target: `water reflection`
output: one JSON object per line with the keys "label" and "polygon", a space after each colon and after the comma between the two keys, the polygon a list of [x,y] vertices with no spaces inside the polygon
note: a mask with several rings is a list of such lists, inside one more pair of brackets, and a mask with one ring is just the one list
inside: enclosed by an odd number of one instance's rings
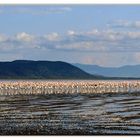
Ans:
{"label": "water reflection", "polygon": [[88,94],[64,95],[66,94],[60,95],[24,95],[4,96],[4,95],[0,97],[0,135],[11,134],[24,134],[28,135],[33,134],[45,135],[54,134],[60,135],[65,134],[71,135],[78,134],[82,135],[103,134],[140,134],[140,98],[139,94],[133,93],[129,94],[100,94],[96,95]]}

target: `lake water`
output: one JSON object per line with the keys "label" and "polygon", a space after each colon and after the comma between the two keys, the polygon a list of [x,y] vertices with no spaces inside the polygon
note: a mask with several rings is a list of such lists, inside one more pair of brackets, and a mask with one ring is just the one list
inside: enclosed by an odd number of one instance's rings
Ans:
{"label": "lake water", "polygon": [[125,93],[121,94],[117,93],[118,94],[77,94],[69,95],[71,94],[53,95],[0,95],[0,134],[3,135],[99,135],[122,134],[120,135],[127,134],[140,134],[140,93]]}

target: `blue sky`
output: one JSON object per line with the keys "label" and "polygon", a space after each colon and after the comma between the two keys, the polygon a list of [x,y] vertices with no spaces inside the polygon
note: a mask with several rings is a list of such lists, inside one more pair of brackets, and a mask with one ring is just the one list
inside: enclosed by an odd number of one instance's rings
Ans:
{"label": "blue sky", "polygon": [[96,64],[98,65],[110,67],[113,66],[131,65],[140,64],[140,6],[132,5],[58,5],[45,5],[31,6],[27,5],[13,6],[6,6],[0,5],[0,61],[9,61],[17,59],[45,60],[60,61],[64,61],[72,63]]}

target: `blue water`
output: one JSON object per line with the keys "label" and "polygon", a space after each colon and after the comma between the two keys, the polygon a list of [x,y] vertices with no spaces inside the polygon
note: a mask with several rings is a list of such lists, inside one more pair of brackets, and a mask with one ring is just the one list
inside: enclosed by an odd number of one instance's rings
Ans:
{"label": "blue water", "polygon": [[132,93],[130,94],[126,93],[124,94],[99,94],[95,95],[91,94],[87,94],[65,95],[67,94],[59,95],[24,95],[0,96],[0,134],[3,135],[88,135],[121,134],[140,134],[140,93]]}

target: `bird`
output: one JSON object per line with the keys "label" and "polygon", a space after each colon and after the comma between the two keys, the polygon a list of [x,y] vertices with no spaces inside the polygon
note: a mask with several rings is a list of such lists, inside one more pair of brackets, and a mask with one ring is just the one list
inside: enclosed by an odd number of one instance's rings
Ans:
{"label": "bird", "polygon": [[101,93],[118,93],[139,92],[140,90],[140,82],[139,80],[135,81],[117,81],[92,80],[87,81],[89,80],[84,81],[80,80],[81,81],[74,80],[76,81],[66,80],[68,81],[64,80],[50,81],[45,80],[41,81],[36,81],[21,80],[18,80],[14,81],[0,81],[0,95],[7,95],[26,94],[28,95],[33,94],[78,94],[83,94],[90,93],[88,94]]}

